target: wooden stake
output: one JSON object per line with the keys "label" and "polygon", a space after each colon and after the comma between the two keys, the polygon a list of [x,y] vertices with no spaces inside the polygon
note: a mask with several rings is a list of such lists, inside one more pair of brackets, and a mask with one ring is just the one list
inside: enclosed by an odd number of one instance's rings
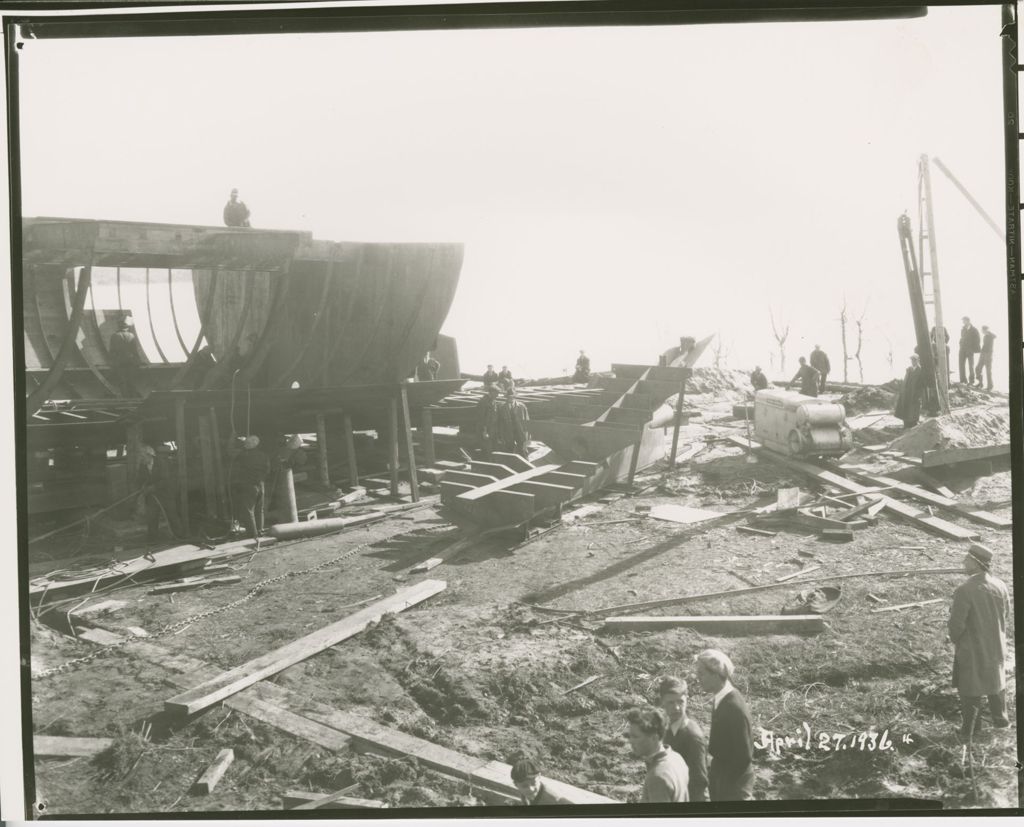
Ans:
{"label": "wooden stake", "polygon": [[227,515],[229,519],[233,519],[233,515],[229,514],[229,505],[220,431],[216,408],[211,405],[208,410],[208,417],[212,443],[212,449],[216,478],[219,515]]}
{"label": "wooden stake", "polygon": [[423,407],[420,413],[420,440],[423,447],[425,461],[428,466],[432,465],[436,462],[432,417],[432,413],[430,407]]}
{"label": "wooden stake", "polygon": [[398,400],[393,397],[389,400],[388,411],[388,430],[387,437],[389,453],[390,489],[391,496],[399,497],[399,454],[398,431]]}
{"label": "wooden stake", "polygon": [[410,413],[408,404],[407,379],[400,384],[400,396],[401,412],[404,440],[409,470],[409,479],[412,502],[418,502],[419,496]]}
{"label": "wooden stake", "polygon": [[286,499],[286,506],[289,519],[288,522],[293,523],[298,522],[298,514],[296,498],[294,486],[294,476],[292,468],[289,466],[284,468],[282,474],[283,492]]}
{"label": "wooden stake", "polygon": [[348,467],[349,471],[350,483],[353,488],[359,486],[359,479],[355,449],[352,422],[350,415],[346,413],[343,416],[343,427]]}
{"label": "wooden stake", "polygon": [[[674,468],[676,464],[676,458],[678,443],[681,413],[684,399],[685,387],[685,379],[681,384],[675,408],[672,445],[671,449],[669,467]],[[632,474],[630,480],[632,482]]]}
{"label": "wooden stake", "polygon": [[187,536],[190,532],[188,505],[187,441],[187,436],[185,410],[185,397],[179,397],[175,402],[175,412],[177,455],[179,510],[183,528]]}
{"label": "wooden stake", "polygon": [[220,752],[215,760],[195,784],[193,790],[198,794],[209,794],[216,786],[234,760],[234,754],[232,749],[225,749]]}
{"label": "wooden stake", "polygon": [[212,517],[217,514],[217,505],[216,500],[217,492],[216,473],[215,473],[209,424],[205,416],[200,415],[197,419],[198,423],[200,454],[201,458],[203,481],[203,491],[207,516]]}
{"label": "wooden stake", "polygon": [[327,449],[327,440],[325,420],[323,414],[317,414],[316,418],[317,434],[318,460],[320,479],[321,484],[325,487],[330,487],[330,479]]}

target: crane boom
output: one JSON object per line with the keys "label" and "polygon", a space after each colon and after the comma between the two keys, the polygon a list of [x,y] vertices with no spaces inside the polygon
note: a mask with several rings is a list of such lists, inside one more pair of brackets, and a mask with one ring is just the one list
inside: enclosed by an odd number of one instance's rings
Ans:
{"label": "crane boom", "polygon": [[936,157],[931,159],[934,164],[954,185],[975,209],[983,219],[1005,244],[1006,239],[1004,231],[998,225],[988,214],[966,188],[939,159]]}

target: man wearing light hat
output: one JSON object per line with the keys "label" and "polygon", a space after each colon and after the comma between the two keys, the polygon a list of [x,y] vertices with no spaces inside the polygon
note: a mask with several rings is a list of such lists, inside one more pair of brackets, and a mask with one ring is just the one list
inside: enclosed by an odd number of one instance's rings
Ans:
{"label": "man wearing light hat", "polygon": [[121,395],[125,397],[136,397],[140,395],[135,385],[136,372],[141,362],[140,354],[134,329],[134,322],[130,316],[125,316],[119,326],[119,330],[111,335],[108,345],[109,361],[114,371]]}
{"label": "man wearing light hat", "polygon": [[982,545],[972,543],[964,559],[964,570],[970,577],[955,590],[948,625],[949,638],[954,645],[953,683],[960,695],[963,721],[961,735],[969,739],[979,727],[983,696],[987,697],[989,709],[994,727],[1009,727],[1005,703],[1006,626],[1009,618],[1009,597],[1006,585],[990,574],[992,551]]}
{"label": "man wearing light hat", "polygon": [[242,449],[233,457],[229,472],[231,499],[236,518],[245,524],[249,532],[255,540],[257,551],[260,545],[259,534],[263,528],[264,483],[270,471],[270,463],[266,454],[259,449],[260,441],[256,435],[245,436]]}

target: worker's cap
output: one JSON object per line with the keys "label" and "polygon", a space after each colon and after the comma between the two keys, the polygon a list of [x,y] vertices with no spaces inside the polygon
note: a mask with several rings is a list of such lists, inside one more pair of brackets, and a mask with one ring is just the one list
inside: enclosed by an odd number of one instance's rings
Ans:
{"label": "worker's cap", "polygon": [[154,456],[155,454],[154,448],[148,445],[143,445],[140,450],[140,453],[145,456]]}
{"label": "worker's cap", "polygon": [[967,553],[987,571],[990,567],[993,556],[992,551],[983,545],[976,543],[972,543],[968,549]]}
{"label": "worker's cap", "polygon": [[243,445],[245,449],[252,449],[258,447],[260,444],[260,440],[258,436],[254,435],[249,435],[244,438]]}
{"label": "worker's cap", "polygon": [[233,188],[231,191],[232,196],[233,195],[237,195],[238,194],[238,190],[237,188]]}
{"label": "worker's cap", "polygon": [[123,327],[134,327],[134,321],[131,315],[123,318],[121,323]]}
{"label": "worker's cap", "polygon": [[724,653],[719,650],[709,649],[698,654],[695,659],[698,664],[702,665],[714,674],[724,679],[731,679],[734,672],[734,666],[730,658]]}
{"label": "worker's cap", "polygon": [[521,782],[540,774],[540,770],[536,762],[529,758],[522,758],[511,765],[511,777],[514,782]]}
{"label": "worker's cap", "polygon": [[961,318],[963,322],[968,322],[970,321],[969,317],[965,316]]}
{"label": "worker's cap", "polygon": [[172,452],[169,446],[165,444],[160,444],[156,446],[155,453],[162,454],[168,454]]}
{"label": "worker's cap", "polygon": [[300,449],[303,445],[302,438],[298,435],[292,435],[287,439],[286,443],[286,447],[291,450],[296,450]]}

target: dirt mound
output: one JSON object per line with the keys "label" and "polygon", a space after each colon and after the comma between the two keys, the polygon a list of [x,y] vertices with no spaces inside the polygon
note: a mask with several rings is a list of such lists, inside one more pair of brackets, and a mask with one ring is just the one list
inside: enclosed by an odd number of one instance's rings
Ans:
{"label": "dirt mound", "polygon": [[979,478],[970,489],[961,495],[965,498],[979,504],[1010,503],[1012,494],[1010,472],[1006,471]]}
{"label": "dirt mound", "polygon": [[949,386],[948,397],[950,406],[957,408],[992,404],[996,396],[990,392],[967,385],[956,384]]}
{"label": "dirt mound", "polygon": [[1001,444],[1009,442],[1009,411],[1005,408],[989,408],[960,411],[923,422],[893,441],[890,448],[915,456],[921,456],[923,451],[944,448],[970,448]]}
{"label": "dirt mound", "polygon": [[892,410],[895,400],[895,394],[880,387],[867,386],[847,392],[838,400],[844,407],[848,416],[882,410]]}
{"label": "dirt mound", "polygon": [[691,376],[687,383],[686,389],[688,394],[713,394],[717,395],[737,393],[745,394],[752,389],[750,383],[748,373],[744,371],[711,367],[694,368]]}

